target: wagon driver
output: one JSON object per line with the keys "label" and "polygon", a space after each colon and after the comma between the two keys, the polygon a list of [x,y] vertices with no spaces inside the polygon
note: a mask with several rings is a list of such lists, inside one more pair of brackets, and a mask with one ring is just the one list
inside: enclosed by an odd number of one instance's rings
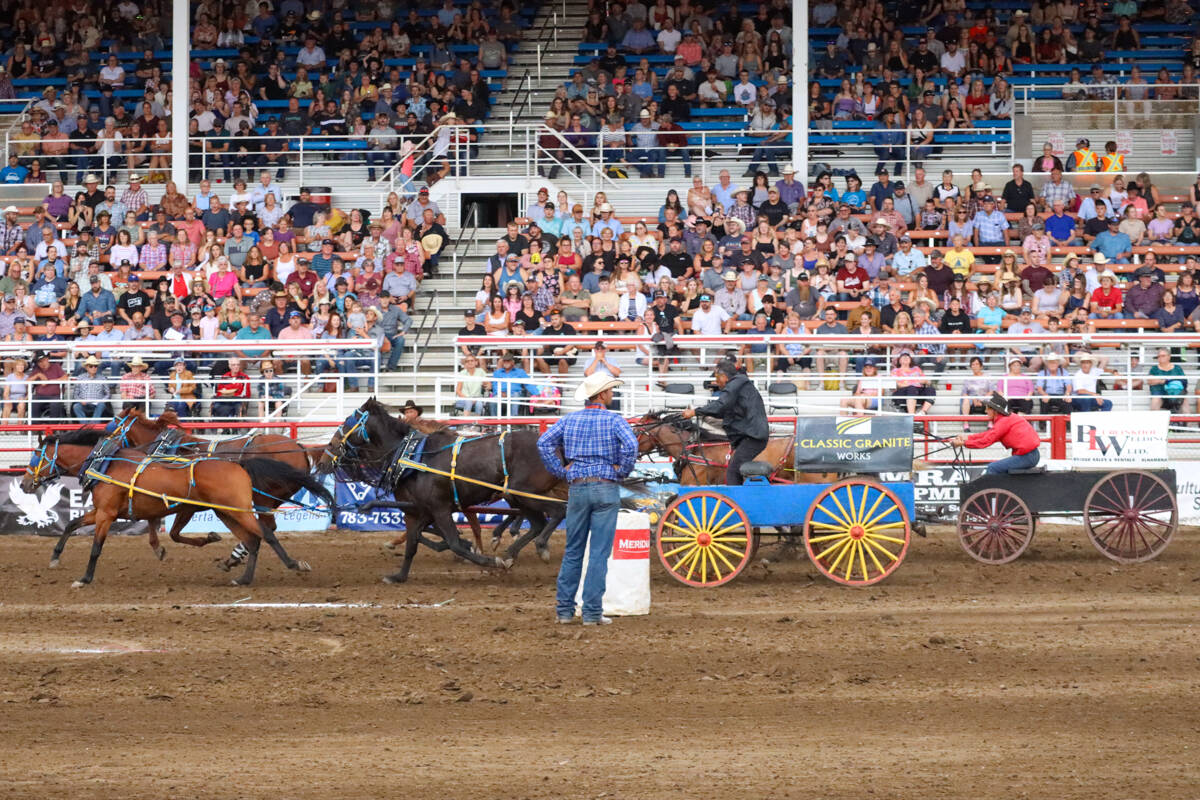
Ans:
{"label": "wagon driver", "polygon": [[570,484],[565,522],[567,540],[557,581],[556,610],[557,623],[573,622],[576,609],[575,598],[580,583],[584,553],[589,544],[592,556],[583,580],[582,617],[584,625],[605,625],[612,621],[603,615],[602,599],[606,588],[607,556],[612,550],[620,502],[620,483],[633,469],[639,451],[636,436],[626,420],[608,409],[613,397],[613,390],[624,382],[605,372],[597,371],[585,377],[575,393],[575,400],[585,402],[585,408],[565,416],[547,430],[538,440],[539,453],[548,472]]}
{"label": "wagon driver", "polygon": [[726,471],[726,485],[742,484],[740,469],[742,464],[751,461],[765,449],[768,443],[769,429],[765,407],[760,393],[744,373],[738,370],[734,361],[725,358],[716,365],[714,379],[720,394],[706,405],[696,408],[685,409],[682,413],[683,418],[692,418],[698,414],[713,417],[720,417],[724,430],[730,441],[730,453]]}
{"label": "wagon driver", "polygon": [[966,436],[958,435],[953,440],[954,444],[973,449],[985,448],[998,441],[1010,450],[1012,455],[990,463],[986,469],[987,474],[1007,474],[1014,470],[1030,469],[1038,464],[1040,457],[1038,435],[1029,422],[1019,414],[1012,413],[1005,398],[997,392],[993,392],[990,398],[984,401],[985,411],[989,419],[989,426],[987,430]]}

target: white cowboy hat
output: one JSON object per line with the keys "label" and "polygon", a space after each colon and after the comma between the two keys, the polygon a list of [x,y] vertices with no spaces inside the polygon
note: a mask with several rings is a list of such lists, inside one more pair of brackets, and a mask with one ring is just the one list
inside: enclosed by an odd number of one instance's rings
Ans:
{"label": "white cowboy hat", "polygon": [[147,366],[146,362],[142,359],[140,355],[135,355],[129,362],[129,367],[143,367]]}
{"label": "white cowboy hat", "polygon": [[1101,280],[1105,278],[1116,280],[1116,275],[1112,270],[1106,269],[1098,275],[1098,279]]}
{"label": "white cowboy hat", "polygon": [[573,394],[578,402],[584,402],[608,389],[623,385],[623,381],[603,372],[596,372],[584,378]]}
{"label": "white cowboy hat", "polygon": [[1107,264],[1108,260],[1106,256],[1101,252],[1095,252],[1092,256],[1092,260],[1094,264],[1100,265]]}
{"label": "white cowboy hat", "polygon": [[790,163],[785,164],[781,171],[783,175],[791,174],[795,174],[796,171],[792,163],[788,162]]}

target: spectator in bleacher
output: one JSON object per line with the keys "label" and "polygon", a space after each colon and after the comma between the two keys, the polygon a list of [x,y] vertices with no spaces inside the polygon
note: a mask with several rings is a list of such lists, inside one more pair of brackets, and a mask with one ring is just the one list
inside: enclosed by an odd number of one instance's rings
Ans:
{"label": "spectator in bleacher", "polygon": [[1125,317],[1137,319],[1152,319],[1163,306],[1163,295],[1166,290],[1163,284],[1154,280],[1154,268],[1144,265],[1135,270],[1135,282],[1126,289],[1123,308]]}
{"label": "spectator in bleacher", "polygon": [[84,361],[84,374],[74,376],[72,383],[72,394],[74,401],[71,414],[78,420],[102,420],[111,414],[109,401],[111,390],[107,380],[99,375],[101,363],[94,355],[89,355]]}
{"label": "spectator in bleacher", "polygon": [[1099,389],[1099,382],[1103,377],[1102,373],[1094,367],[1094,359],[1091,353],[1081,352],[1077,358],[1079,369],[1072,377],[1072,406],[1075,411],[1085,412],[1090,411],[1112,411],[1112,402],[1100,396]]}

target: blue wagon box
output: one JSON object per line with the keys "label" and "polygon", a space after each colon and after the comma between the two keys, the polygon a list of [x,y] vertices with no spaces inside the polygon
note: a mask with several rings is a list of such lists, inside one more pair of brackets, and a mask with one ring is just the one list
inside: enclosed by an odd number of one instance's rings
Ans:
{"label": "blue wagon box", "polygon": [[914,430],[912,416],[892,416],[830,416],[798,417],[796,421],[794,469],[799,472],[834,472],[857,473],[911,472]]}

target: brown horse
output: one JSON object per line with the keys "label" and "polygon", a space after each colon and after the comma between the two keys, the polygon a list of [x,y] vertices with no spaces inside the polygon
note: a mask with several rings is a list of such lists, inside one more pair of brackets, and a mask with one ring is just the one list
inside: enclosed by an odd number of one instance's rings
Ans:
{"label": "brown horse", "polygon": [[[117,450],[91,491],[92,509],[67,523],[53,554],[51,566],[56,566],[66,540],[80,526],[96,526],[86,574],[72,584],[75,589],[91,583],[108,531],[116,518],[150,521],[150,546],[160,560],[166,552],[159,544],[157,530],[164,516],[174,513],[176,517],[169,536],[173,541],[198,547],[220,539],[215,533],[203,538],[181,536],[184,525],[194,512],[210,508],[248,550],[246,571],[232,583],[247,586],[253,581],[259,547],[265,539],[289,570],[310,571],[309,564],[292,560],[272,533],[262,532],[253,509],[254,474],[291,469],[261,458],[242,465],[206,458],[146,463],[146,454],[132,449]],[[29,493],[63,475],[78,475],[85,470],[96,445],[108,435],[100,428],[87,428],[42,440],[22,479],[22,488]]]}
{"label": "brown horse", "polygon": [[[256,483],[256,507],[271,510],[277,509],[303,487],[326,501],[336,518],[333,499],[320,483],[307,477],[313,462],[309,452],[325,447],[320,445],[310,448],[286,436],[271,434],[249,434],[221,440],[202,438],[186,431],[174,410],[166,410],[155,420],[149,419],[141,408],[132,406],[123,410],[114,420],[118,431],[124,430],[125,442],[129,447],[142,449],[150,445],[169,429],[179,431],[178,446],[173,455],[209,457],[243,464],[255,459],[271,459],[304,475],[304,479],[291,481],[272,480],[268,486],[261,481]],[[217,562],[221,569],[228,571],[244,561],[247,554],[244,547],[238,546],[230,556]],[[259,513],[259,523],[263,531],[275,532],[276,522],[274,513]]]}

